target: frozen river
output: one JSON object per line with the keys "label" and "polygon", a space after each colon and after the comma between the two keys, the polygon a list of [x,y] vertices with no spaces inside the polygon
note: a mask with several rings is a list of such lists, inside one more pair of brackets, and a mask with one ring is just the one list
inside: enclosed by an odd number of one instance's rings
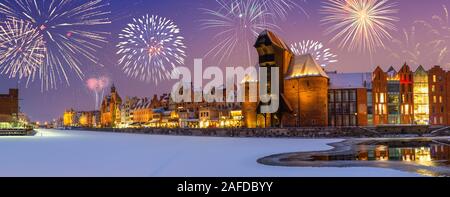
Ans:
{"label": "frozen river", "polygon": [[317,176],[321,177],[362,176],[419,176],[415,174],[395,170],[374,168],[325,168],[277,167],[258,164],[256,160],[262,157],[274,154],[289,152],[324,150],[332,148],[326,144],[339,141],[340,140],[290,139],[234,138],[193,137],[175,136],[163,136],[89,132],[82,131],[39,130],[35,137],[0,137],[0,176],[4,177],[19,176],[27,176],[37,177],[48,176],[55,177],[68,176],[109,177],[113,176],[152,177],[170,176],[193,177],[229,177],[259,177],[263,176],[276,177],[308,177]]}

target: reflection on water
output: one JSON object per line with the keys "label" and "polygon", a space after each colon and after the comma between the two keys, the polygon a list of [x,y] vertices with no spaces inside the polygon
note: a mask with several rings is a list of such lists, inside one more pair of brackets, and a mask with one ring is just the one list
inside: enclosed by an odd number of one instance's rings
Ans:
{"label": "reflection on water", "polygon": [[413,162],[428,166],[443,165],[449,165],[450,151],[450,146],[432,142],[433,141],[411,141],[409,142],[382,142],[375,144],[361,144],[353,146],[351,151],[340,154],[338,153],[328,155],[326,154],[312,155],[312,161],[344,161],[349,160],[372,161],[390,161]]}

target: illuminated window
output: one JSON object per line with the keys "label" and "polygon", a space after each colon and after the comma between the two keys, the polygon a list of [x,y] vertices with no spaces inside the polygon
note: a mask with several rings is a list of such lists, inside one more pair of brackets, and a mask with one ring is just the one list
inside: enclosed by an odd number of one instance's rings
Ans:
{"label": "illuminated window", "polygon": [[435,85],[432,85],[432,92],[435,92]]}
{"label": "illuminated window", "polygon": [[433,75],[433,82],[436,83],[437,82],[437,78],[436,75]]}
{"label": "illuminated window", "polygon": [[437,103],[437,97],[435,96],[433,96],[433,103],[437,104],[435,103]]}
{"label": "illuminated window", "polygon": [[386,94],[382,93],[380,95],[380,103],[385,103],[385,95]]}
{"label": "illuminated window", "polygon": [[441,95],[439,98],[439,103],[443,103],[443,97]]}
{"label": "illuminated window", "polygon": [[[411,99],[414,103],[410,110],[410,114],[414,114],[414,119],[416,124],[424,125],[429,124],[430,117],[429,110],[430,112],[429,99],[429,90],[428,75],[425,70],[419,69],[414,73],[413,88],[413,98]],[[441,102],[441,97],[437,98],[436,96],[433,96],[433,102],[437,104],[439,98],[439,102]],[[436,91],[436,86],[432,85],[431,89],[432,93]],[[433,74],[433,82],[437,82],[437,76]]]}

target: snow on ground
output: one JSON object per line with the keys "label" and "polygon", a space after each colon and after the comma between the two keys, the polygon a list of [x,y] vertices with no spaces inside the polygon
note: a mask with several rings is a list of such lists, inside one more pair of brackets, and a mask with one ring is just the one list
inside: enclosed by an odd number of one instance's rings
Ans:
{"label": "snow on ground", "polygon": [[259,177],[263,176],[276,177],[318,177],[367,176],[419,176],[415,174],[388,169],[368,168],[309,168],[277,167],[261,165],[255,161],[259,158],[274,154],[290,152],[322,150],[331,148],[325,145],[339,140],[309,139],[273,139],[251,138],[224,138],[202,137],[166,136],[89,132],[80,131],[39,130],[36,136],[28,137],[0,137],[0,176],[4,177],[19,176],[41,177],[45,176],[58,177],[73,176],[104,177],[119,176],[146,177],[150,176],[213,177]]}

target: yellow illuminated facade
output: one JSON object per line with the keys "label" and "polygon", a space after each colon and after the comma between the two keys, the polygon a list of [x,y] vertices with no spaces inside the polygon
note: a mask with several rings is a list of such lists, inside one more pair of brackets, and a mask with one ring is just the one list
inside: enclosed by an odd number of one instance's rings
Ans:
{"label": "yellow illuminated facade", "polygon": [[414,120],[415,124],[424,125],[428,125],[429,123],[430,112],[429,111],[429,92],[428,75],[426,71],[424,70],[422,66],[420,66],[416,71],[414,74],[414,109]]}
{"label": "yellow illuminated facade", "polygon": [[230,113],[229,117],[225,116],[222,116],[220,119],[220,128],[239,128],[244,127],[244,118],[242,110],[233,110],[235,111],[230,111]]}
{"label": "yellow illuminated facade", "polygon": [[68,110],[64,112],[63,119],[63,123],[65,127],[70,127],[75,126],[75,121],[76,123],[75,119],[76,113],[73,109],[69,110]]}

